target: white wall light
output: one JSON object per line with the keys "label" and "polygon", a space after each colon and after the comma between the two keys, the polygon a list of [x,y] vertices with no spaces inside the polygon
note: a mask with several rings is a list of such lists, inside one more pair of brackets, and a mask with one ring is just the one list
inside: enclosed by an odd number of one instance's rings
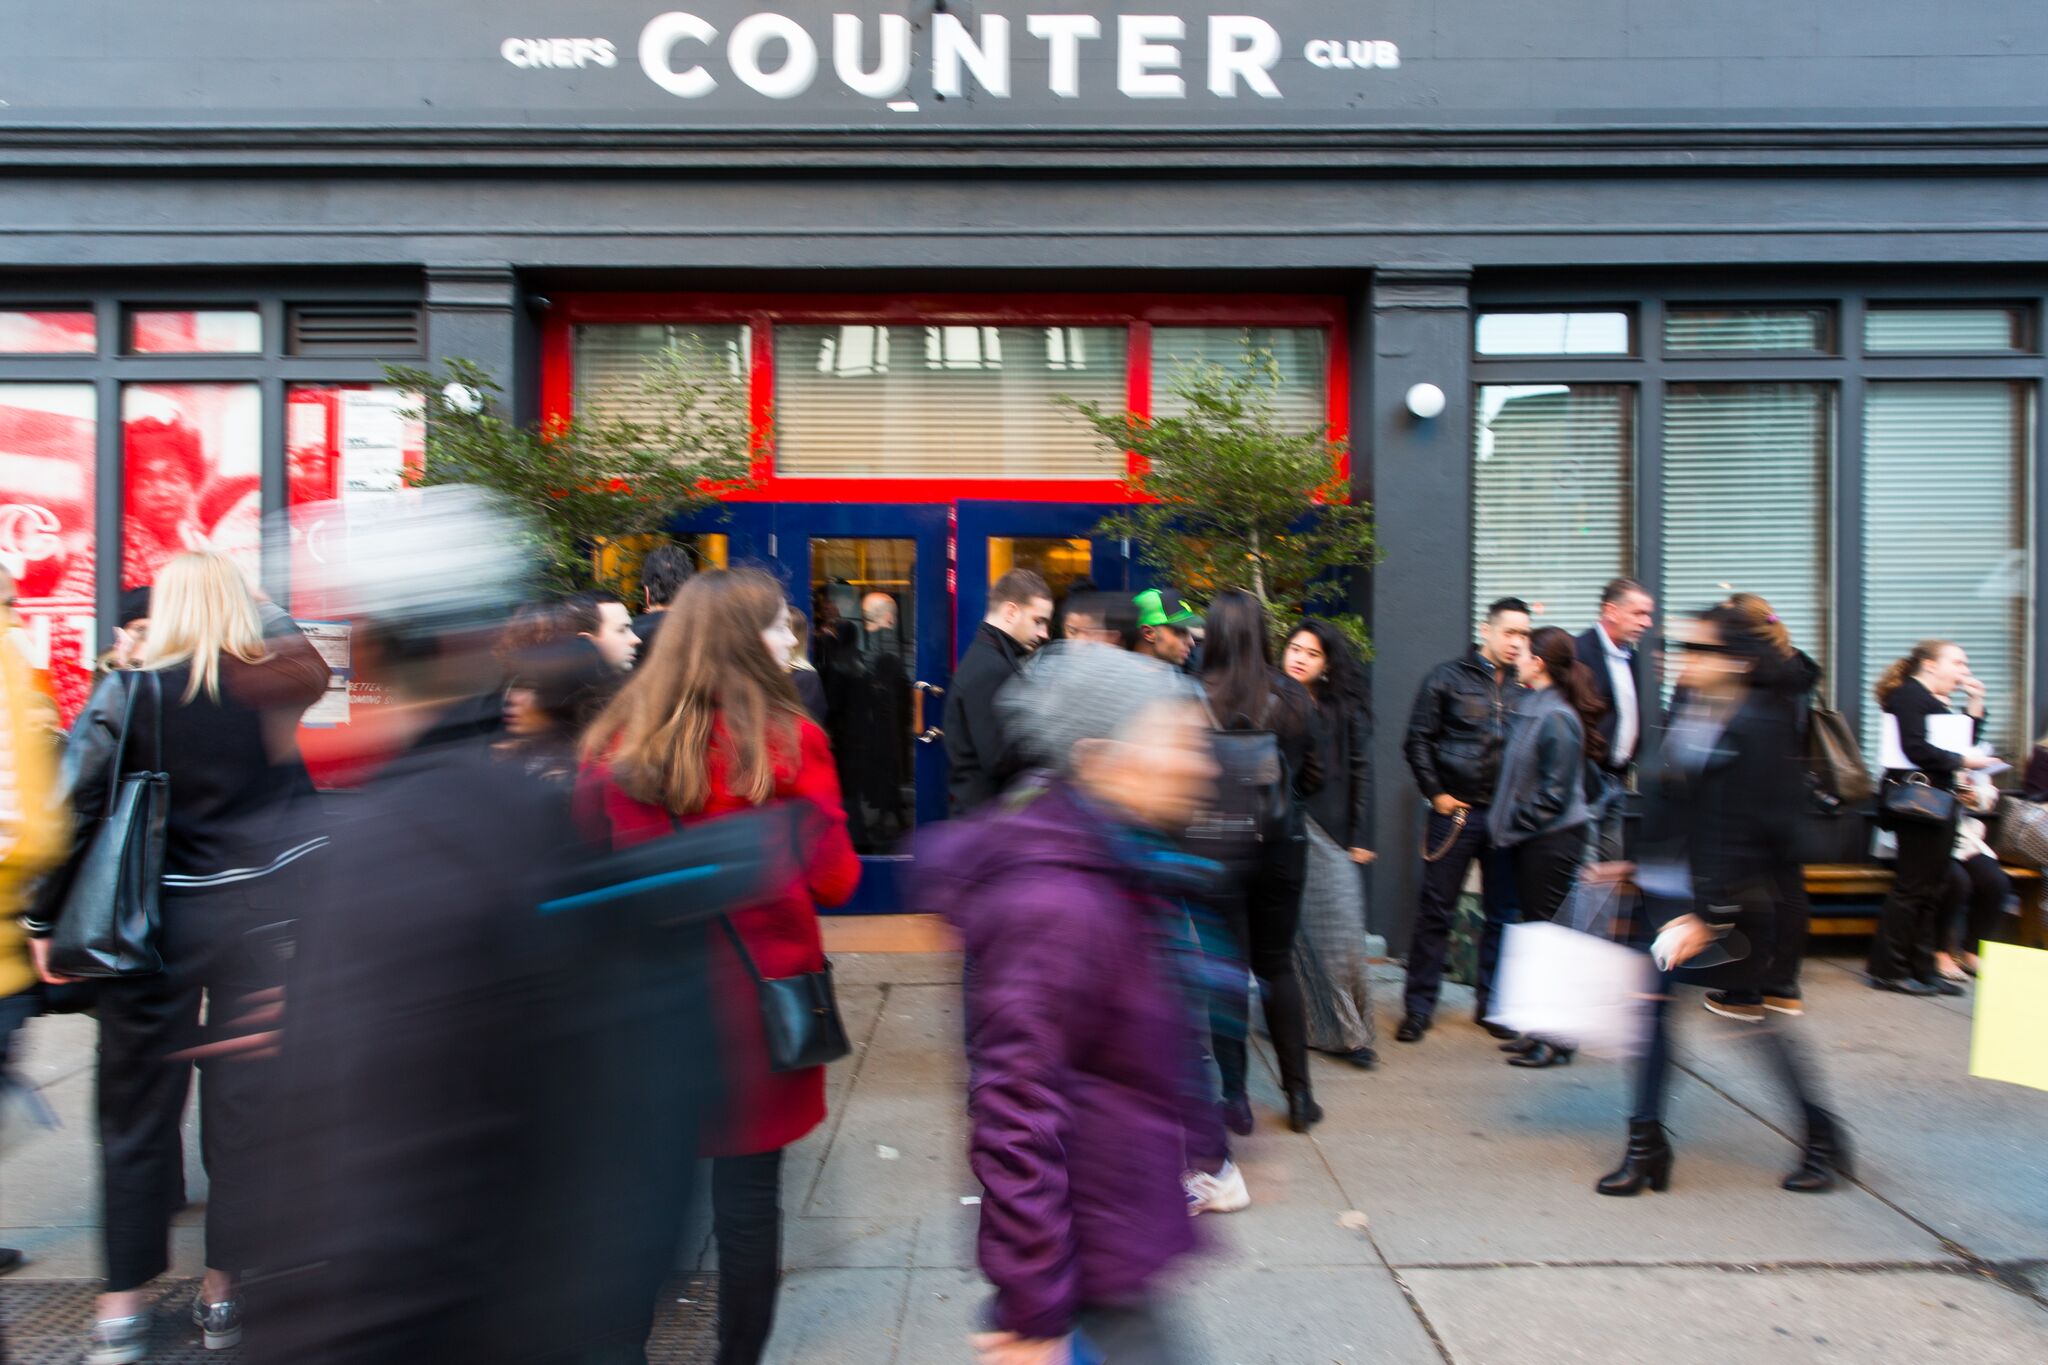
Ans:
{"label": "white wall light", "polygon": [[1405,396],[1405,406],[1418,419],[1432,419],[1438,416],[1445,410],[1447,403],[1446,395],[1440,387],[1429,383],[1418,383],[1408,389]]}

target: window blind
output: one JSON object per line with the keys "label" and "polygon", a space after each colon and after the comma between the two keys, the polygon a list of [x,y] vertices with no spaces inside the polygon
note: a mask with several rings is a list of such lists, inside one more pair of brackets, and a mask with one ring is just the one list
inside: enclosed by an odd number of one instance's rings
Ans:
{"label": "window blind", "polygon": [[1666,313],[1664,342],[1668,352],[1675,354],[1750,353],[1766,352],[1817,353],[1828,349],[1831,309],[1816,307],[1784,308],[1673,308]]}
{"label": "window blind", "polygon": [[1126,468],[1124,452],[1105,445],[1082,419],[1052,400],[1063,395],[1121,412],[1127,401],[1128,332],[1121,327],[803,326],[776,328],[775,455],[777,474],[794,477],[1108,479],[1121,477]]}
{"label": "window blind", "polygon": [[1330,420],[1327,384],[1327,338],[1322,328],[1209,327],[1156,327],[1152,333],[1153,412],[1158,415],[1182,416],[1189,406],[1175,389],[1193,371],[1214,366],[1235,374],[1246,366],[1248,352],[1254,357],[1270,355],[1280,383],[1272,392],[1274,414],[1284,430],[1298,431],[1326,427]]}
{"label": "window blind", "polygon": [[1931,308],[1909,307],[1873,307],[1866,316],[1865,345],[1870,352],[1907,353],[1994,353],[2018,351],[2025,348],[2025,315],[2019,307],[2001,306]]}
{"label": "window blind", "polygon": [[1827,670],[1828,610],[1827,472],[1831,445],[1830,390],[1819,384],[1673,384],[1666,389],[1664,427],[1664,577],[1662,599],[1666,615],[1694,610],[1725,598],[1730,591],[1752,592],[1767,598],[1796,643]]}
{"label": "window blind", "polygon": [[741,324],[579,324],[573,337],[577,416],[584,418],[653,422],[666,415],[641,389],[652,363],[668,348],[692,344],[712,356],[736,378],[746,375],[750,357],[750,329]]}
{"label": "window blind", "polygon": [[1990,724],[1987,734],[2006,756],[2025,755],[2028,739],[2027,653],[2028,559],[2026,504],[2030,390],[2023,384],[1996,382],[1894,382],[1869,385],[1865,416],[1864,679],[1866,755],[1876,765],[1881,722],[1869,689],[1881,672],[1923,638],[1953,639],[1967,651],[1973,671],[1987,686]]}
{"label": "window blind", "polygon": [[1540,609],[1536,624],[1582,629],[1596,619],[1600,592],[1609,579],[1629,571],[1632,540],[1631,503],[1634,436],[1634,390],[1624,385],[1482,385],[1476,434],[1474,575],[1475,617],[1497,598],[1517,595]]}

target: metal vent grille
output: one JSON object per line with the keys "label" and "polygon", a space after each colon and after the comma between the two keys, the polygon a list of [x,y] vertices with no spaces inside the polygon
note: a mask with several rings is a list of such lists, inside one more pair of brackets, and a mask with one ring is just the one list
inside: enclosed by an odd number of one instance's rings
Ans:
{"label": "metal vent grille", "polygon": [[378,357],[419,354],[423,346],[422,310],[414,307],[325,305],[295,305],[288,308],[287,354],[294,356],[329,357]]}

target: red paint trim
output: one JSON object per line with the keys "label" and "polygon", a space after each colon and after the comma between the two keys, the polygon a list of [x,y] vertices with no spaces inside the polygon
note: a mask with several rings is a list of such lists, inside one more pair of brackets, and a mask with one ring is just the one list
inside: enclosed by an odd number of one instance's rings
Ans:
{"label": "red paint trim", "polygon": [[541,328],[540,385],[541,413],[544,431],[569,420],[574,416],[573,322],[563,313],[550,311]]}
{"label": "red paint trim", "polygon": [[[1143,320],[1131,322],[1129,330],[1128,394],[1127,407],[1131,413],[1149,418],[1152,414],[1153,394],[1153,323]],[[1134,450],[1127,452],[1127,477],[1134,481],[1149,471],[1149,462]],[[1120,501],[1131,501],[1130,495],[1127,489]]]}
{"label": "red paint trim", "polygon": [[[1111,325],[1129,328],[1127,403],[1132,411],[1149,415],[1153,401],[1152,344],[1153,326],[1314,326],[1327,334],[1329,420],[1333,434],[1342,439],[1349,430],[1349,353],[1345,307],[1339,298],[1308,295],[1023,294],[831,295],[637,292],[556,294],[542,332],[541,389],[543,422],[552,424],[574,413],[573,328],[578,323],[736,322],[751,327],[749,405],[756,433],[753,488],[730,495],[733,502],[862,502],[941,503],[961,499],[1043,502],[1127,503],[1133,496],[1120,480],[1081,480],[810,478],[778,476],[774,467],[774,327],[779,324],[823,323]],[[1349,478],[1348,458],[1339,472]]]}
{"label": "red paint trim", "polygon": [[[1348,328],[1340,324],[1331,328],[1328,334],[1326,386],[1331,436],[1334,440],[1345,441],[1349,438],[1351,363]],[[1354,454],[1348,448],[1336,461],[1338,479],[1348,491]]]}

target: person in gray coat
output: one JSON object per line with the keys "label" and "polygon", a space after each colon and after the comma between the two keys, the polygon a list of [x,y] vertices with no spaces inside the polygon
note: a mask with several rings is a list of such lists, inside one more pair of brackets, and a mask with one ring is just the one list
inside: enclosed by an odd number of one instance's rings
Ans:
{"label": "person in gray coat", "polygon": [[[1597,722],[1602,709],[1585,664],[1576,657],[1573,638],[1560,628],[1536,629],[1516,667],[1526,691],[1511,721],[1493,801],[1488,810],[1488,836],[1494,847],[1506,850],[1512,864],[1524,920],[1553,920],[1576,884],[1587,852],[1586,828],[1593,815],[1585,793],[1605,747]],[[1560,1041],[1528,1038],[1507,1042],[1511,1065],[1538,1068],[1569,1062],[1573,1048]]]}

